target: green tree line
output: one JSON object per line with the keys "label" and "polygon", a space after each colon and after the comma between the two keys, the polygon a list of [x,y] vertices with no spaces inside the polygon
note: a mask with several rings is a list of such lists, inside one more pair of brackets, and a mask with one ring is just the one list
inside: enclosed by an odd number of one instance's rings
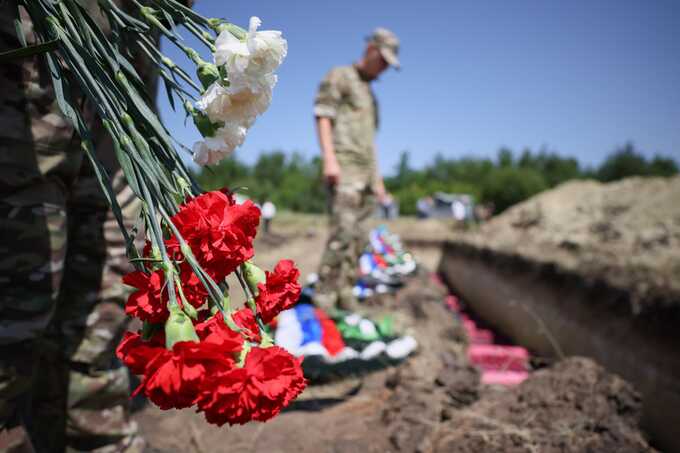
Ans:
{"label": "green tree line", "polygon": [[[500,148],[496,159],[474,157],[446,158],[438,153],[431,163],[419,169],[412,167],[409,152],[403,152],[392,176],[385,177],[386,187],[399,202],[400,212],[405,215],[412,215],[416,213],[415,203],[420,198],[438,192],[471,194],[477,202],[494,204],[497,213],[538,193],[568,180],[588,178],[608,182],[631,176],[671,176],[678,173],[678,165],[673,159],[659,155],[648,159],[628,143],[612,153],[596,168],[582,166],[577,159],[546,150],[533,151],[526,149],[518,154],[507,148]],[[321,177],[321,160],[317,157],[308,159],[297,153],[288,154],[278,150],[261,154],[253,165],[247,165],[234,157],[226,159],[216,166],[204,169],[196,176],[203,187],[210,190],[227,186],[258,202],[270,200],[280,208],[294,211],[318,213],[325,210],[325,192]]]}

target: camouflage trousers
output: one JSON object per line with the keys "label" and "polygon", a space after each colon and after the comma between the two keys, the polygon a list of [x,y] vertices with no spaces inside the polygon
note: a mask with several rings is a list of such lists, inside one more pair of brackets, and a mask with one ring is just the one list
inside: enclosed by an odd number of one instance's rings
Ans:
{"label": "camouflage trousers", "polygon": [[371,184],[362,181],[352,180],[342,180],[338,185],[329,187],[328,204],[330,217],[329,228],[329,234],[318,272],[319,278],[314,298],[315,304],[328,311],[337,308],[356,311],[358,303],[353,291],[357,276],[358,260],[368,241],[368,221],[375,209],[375,198]]}
{"label": "camouflage trousers", "polygon": [[[116,359],[114,350],[126,326],[126,317],[121,305],[125,297],[120,278],[127,269],[124,241],[91,168],[79,150],[78,137],[62,150],[0,139],[0,451],[65,451],[143,451],[144,443],[137,433],[137,426],[129,417],[129,374]],[[115,165],[109,162],[115,189],[128,223],[133,223],[139,206]],[[108,143],[99,139],[97,151],[112,158]]]}

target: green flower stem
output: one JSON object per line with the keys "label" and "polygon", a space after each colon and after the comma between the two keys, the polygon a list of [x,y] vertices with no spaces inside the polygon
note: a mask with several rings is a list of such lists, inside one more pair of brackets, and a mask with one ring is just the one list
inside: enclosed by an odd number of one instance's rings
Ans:
{"label": "green flower stem", "polygon": [[262,348],[266,348],[270,347],[274,345],[274,342],[272,338],[268,333],[267,331],[263,330],[261,333],[261,340],[260,345]]}
{"label": "green flower stem", "polygon": [[224,320],[228,327],[236,332],[243,333],[242,329],[235,324],[232,317],[232,310],[230,302],[230,298],[228,292],[222,293],[219,287],[214,281],[202,268],[195,258],[191,249],[181,235],[167,214],[162,208],[158,209],[180,244],[180,248],[184,256],[191,266],[195,274],[201,281],[205,288],[207,289],[212,302],[221,312]]}
{"label": "green flower stem", "polygon": [[184,23],[183,26],[198,39],[205,45],[210,49],[210,51],[214,53],[216,49],[214,45],[215,39],[211,34],[204,30],[201,30],[192,23]]}
{"label": "green flower stem", "polygon": [[230,297],[228,293],[229,292],[225,292],[222,304],[223,309],[222,313],[225,324],[232,330],[236,332],[241,333],[245,338],[245,334],[242,330],[234,321],[232,316],[233,310],[232,312]]}
{"label": "green flower stem", "polygon": [[200,93],[201,89],[186,72],[173,61],[163,54],[151,40],[146,35],[140,35],[137,43],[142,50],[154,61],[158,63],[159,62],[166,66],[171,72],[177,75],[193,88]]}
{"label": "green flower stem", "polygon": [[242,368],[244,367],[247,356],[250,351],[251,347],[250,343],[246,341],[243,345],[243,349],[240,351],[238,360],[236,364],[237,367]]}
{"label": "green flower stem", "polygon": [[181,250],[185,258],[189,263],[191,265],[194,272],[201,280],[213,301],[220,307],[223,312],[224,309],[222,303],[223,297],[224,297],[219,287],[214,281],[202,268],[198,263],[191,249],[182,236],[166,212],[159,206],[159,210],[166,223],[178,241]]}
{"label": "green flower stem", "polygon": [[82,46],[84,44],[82,40],[81,34],[76,29],[71,19],[71,14],[63,0],[60,0],[57,5],[61,13],[61,17],[65,20],[63,22],[66,26],[70,34],[73,38],[76,43]]}
{"label": "green flower stem", "polygon": [[235,272],[236,275],[240,285],[242,289],[245,294],[247,300],[251,300],[255,297],[250,290],[241,272],[242,272],[242,266],[241,269],[236,269]]}
{"label": "green flower stem", "polygon": [[157,247],[160,251],[162,260],[162,267],[165,275],[165,279],[168,285],[168,309],[179,306],[176,297],[174,285],[174,275],[173,277],[174,267],[168,256],[164,245],[162,233],[160,229],[160,224],[156,216],[156,210],[154,201],[151,197],[149,190],[146,184],[142,184],[142,188],[144,199],[149,215],[149,221],[151,232],[151,237],[153,245]]}
{"label": "green flower stem", "polygon": [[246,39],[247,34],[246,30],[231,23],[229,23],[220,19],[212,18],[214,19],[208,19],[209,27],[215,31],[218,35],[224,31],[228,31],[238,39],[242,41]]}
{"label": "green flower stem", "polygon": [[[164,271],[170,306],[177,303],[177,294],[183,297],[181,285],[175,290],[177,272],[164,247],[163,226],[157,216],[159,211],[163,214],[177,212],[178,197],[200,190],[175,151],[172,138],[148,105],[148,101],[138,90],[142,82],[124,54],[120,53],[118,45],[103,34],[75,0],[19,0],[31,17],[36,35],[41,42],[53,41],[58,45],[59,57],[46,54],[58,103],[64,114],[71,119],[82,140],[82,147],[93,165],[98,179],[103,188],[126,240],[129,256],[139,271],[145,268],[140,264],[146,261],[155,263]],[[114,141],[115,152],[130,186],[136,195],[144,201],[142,218],[144,218],[150,240],[160,256],[149,259],[140,258],[126,230],[107,175],[93,150],[89,131],[71,95],[72,80],[76,81],[81,93],[92,102],[107,131]],[[110,0],[99,0],[100,7],[108,18],[115,36],[121,36],[122,30],[148,44],[148,25],[124,13]],[[172,62],[164,60],[172,74],[177,75],[196,89],[197,85]],[[200,30],[199,20],[190,14],[192,30]],[[171,35],[177,44],[179,37],[171,31],[161,27],[161,32]],[[178,10],[176,3],[163,1],[174,9]],[[168,85],[179,92],[181,88],[176,83]],[[205,282],[207,287],[217,287],[213,282]],[[223,297],[218,287],[218,302]],[[192,256],[192,266],[198,266]]]}
{"label": "green flower stem", "polygon": [[182,308],[185,313],[191,318],[195,320],[199,317],[196,310],[188,301],[185,296],[179,275],[175,274],[175,284],[177,288],[180,298],[182,302]]}
{"label": "green flower stem", "polygon": [[138,257],[136,258],[129,258],[129,261],[133,263],[136,262],[148,262],[156,263],[160,263],[164,262],[160,259],[150,258]]}
{"label": "green flower stem", "polygon": [[64,30],[59,24],[56,18],[49,16],[46,20],[53,34],[60,40],[62,53],[72,70],[72,73],[78,81],[80,86],[93,101],[98,112],[102,118],[112,118],[123,111],[119,108],[114,108],[110,102],[109,97],[105,94],[97,83],[87,67],[85,62],[81,55],[76,50],[70,40],[66,35]]}
{"label": "green flower stem", "polygon": [[99,0],[99,5],[114,16],[117,22],[124,28],[129,28],[130,30],[134,30],[141,34],[148,32],[150,28],[149,25],[129,15],[118,7],[113,0]]}
{"label": "green flower stem", "polygon": [[255,317],[257,323],[260,330],[260,334],[266,332],[266,327],[263,322],[257,308],[255,301],[255,296],[251,293],[249,288],[246,282],[241,273],[242,268],[241,266],[241,270],[238,269],[234,270],[241,287],[246,295],[246,303],[253,313]]}
{"label": "green flower stem", "polygon": [[157,4],[169,7],[170,8],[174,8],[181,13],[181,18],[185,21],[190,21],[195,23],[199,25],[208,26],[208,19],[207,19],[196,12],[182,3],[175,0],[155,0]]}
{"label": "green flower stem", "polygon": [[[136,2],[140,7],[140,12],[147,22],[155,27],[169,40],[181,50],[197,65],[204,61],[200,59],[200,55],[195,50],[188,47],[181,43],[179,37],[174,33],[166,28],[158,19],[155,15],[155,10],[152,8],[140,5]],[[214,45],[210,44],[208,46],[212,52],[216,51]]]}

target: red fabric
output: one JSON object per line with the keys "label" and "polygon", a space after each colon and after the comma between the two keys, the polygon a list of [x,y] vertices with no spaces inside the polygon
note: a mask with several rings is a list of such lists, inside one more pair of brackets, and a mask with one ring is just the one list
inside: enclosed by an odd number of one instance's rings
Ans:
{"label": "red fabric", "polygon": [[374,254],[374,258],[379,267],[384,268],[388,267],[386,262],[382,256],[378,254]]}
{"label": "red fabric", "polygon": [[299,360],[280,347],[274,346],[265,348],[254,347],[248,354],[243,368],[235,368],[208,378],[197,402],[199,410],[205,413],[206,421],[221,426],[226,423],[232,424],[243,424],[252,420],[266,421],[277,415],[281,410],[303,391],[306,386]]}
{"label": "red fabric", "polygon": [[298,280],[300,273],[292,260],[280,260],[272,272],[266,271],[266,282],[258,284],[259,293],[256,299],[256,305],[262,321],[266,324],[270,323],[280,312],[293,306],[298,301],[301,291],[301,287],[297,280]]}
{"label": "red fabric", "polygon": [[331,356],[335,356],[345,347],[345,343],[340,332],[337,327],[334,321],[328,317],[324,311],[316,307],[315,312],[321,326],[322,332],[322,344],[327,349]]}

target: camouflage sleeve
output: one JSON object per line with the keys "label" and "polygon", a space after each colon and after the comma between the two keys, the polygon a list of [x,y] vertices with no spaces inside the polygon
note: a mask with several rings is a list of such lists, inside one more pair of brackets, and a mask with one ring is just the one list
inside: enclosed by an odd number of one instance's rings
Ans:
{"label": "camouflage sleeve", "polygon": [[314,103],[314,115],[317,117],[324,117],[335,118],[340,101],[342,97],[342,73],[338,67],[330,71],[321,82]]}

